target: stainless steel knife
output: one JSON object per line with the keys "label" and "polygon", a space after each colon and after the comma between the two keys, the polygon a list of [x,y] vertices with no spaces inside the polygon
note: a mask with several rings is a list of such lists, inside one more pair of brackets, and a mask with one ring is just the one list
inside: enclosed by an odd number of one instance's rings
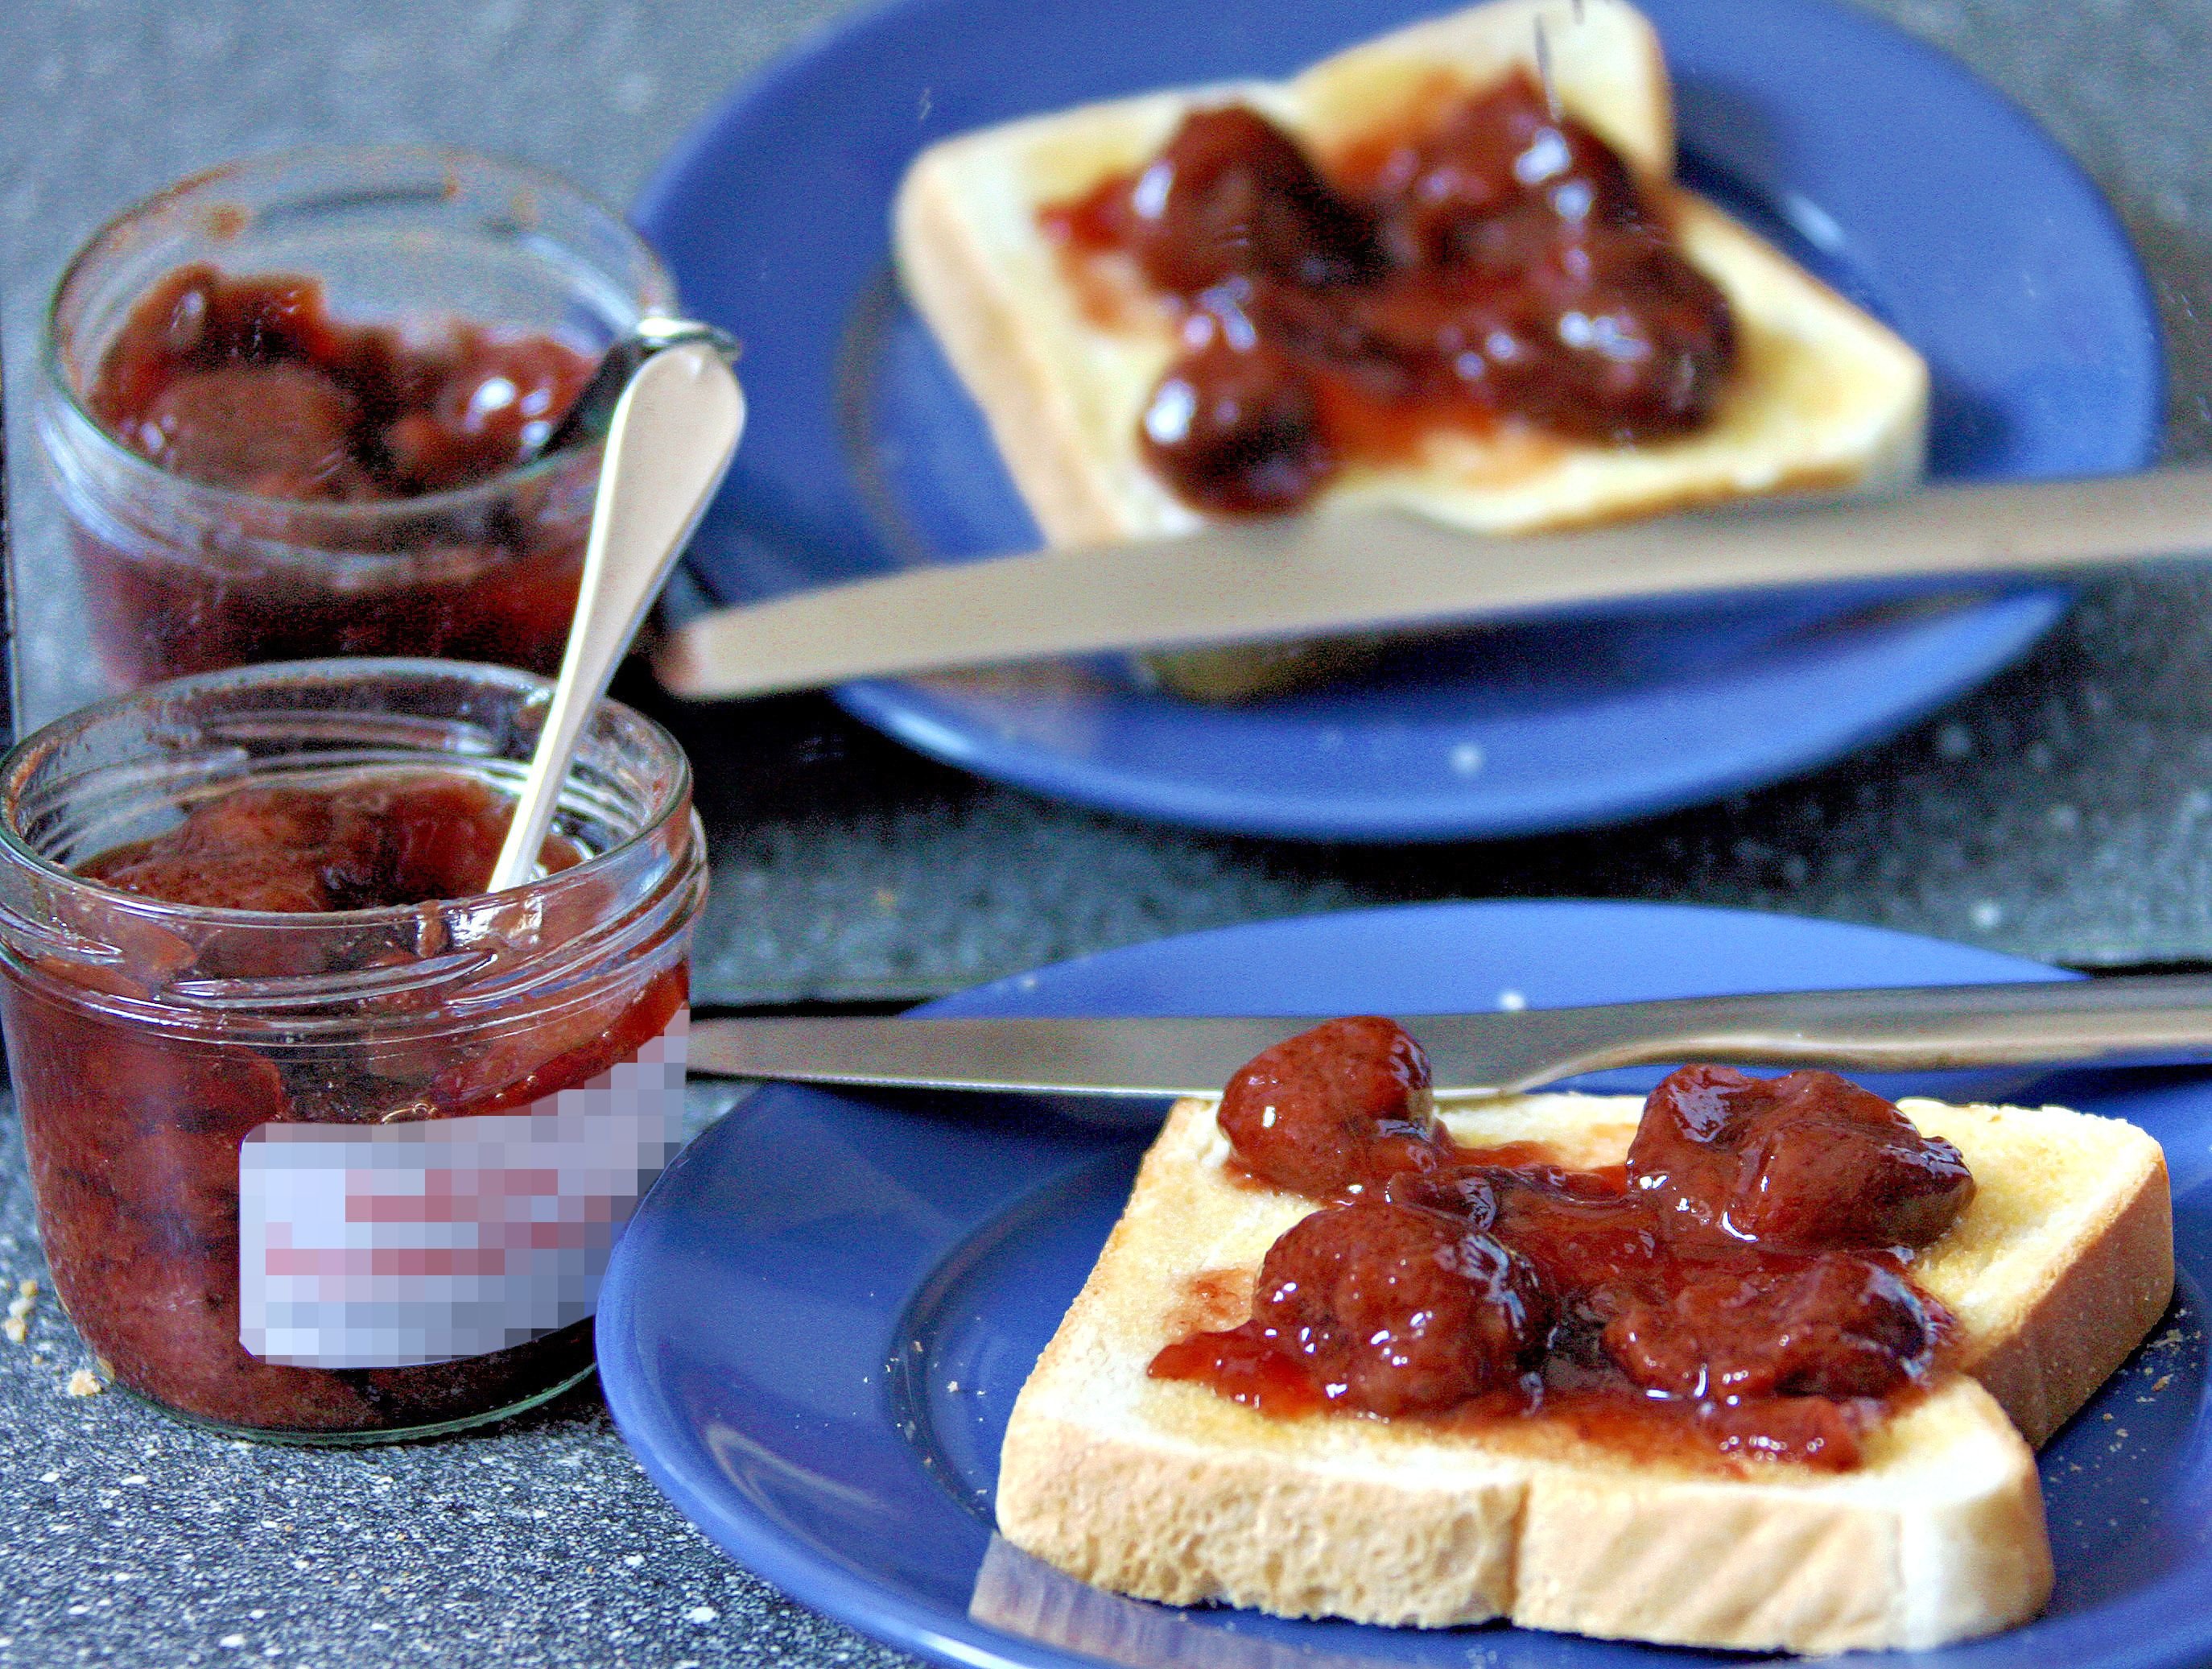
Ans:
{"label": "stainless steel knife", "polygon": [[[2212,1062],[2212,976],[2187,974],[2018,984],[1731,996],[1510,1012],[1400,1016],[1430,1053],[1440,1100],[1469,1100],[1525,1090],[1589,1070],[1689,1060],[1761,1066],[1820,1066],[1864,1072],[2040,1064]],[[1312,1017],[1020,1019],[750,1018],[703,1020],[690,1033],[690,1067],[705,1074],[845,1085],[1106,1096],[1214,1095],[1251,1056],[1313,1023]]]}
{"label": "stainless steel knife", "polygon": [[2212,466],[2105,478],[1930,487],[1886,500],[1749,506],[1581,532],[1512,538],[1483,538],[1394,510],[1354,510],[1215,525],[1191,534],[914,570],[702,615],[670,633],[654,655],[665,687],[684,697],[744,697],[889,676],[1092,653],[1494,618],[1631,600],[1832,582],[1954,576],[1974,582],[2212,553]]}

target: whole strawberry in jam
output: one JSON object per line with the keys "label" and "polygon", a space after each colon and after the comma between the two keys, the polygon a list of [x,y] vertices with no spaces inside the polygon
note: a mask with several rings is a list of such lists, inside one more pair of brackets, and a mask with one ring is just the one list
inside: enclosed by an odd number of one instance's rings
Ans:
{"label": "whole strawberry in jam", "polygon": [[592,362],[569,345],[546,337],[496,332],[459,321],[420,341],[391,327],[343,323],[332,314],[319,282],[286,273],[234,277],[203,263],[169,272],[142,297],[103,356],[87,400],[116,436],[167,471],[194,481],[283,500],[363,502],[408,497],[489,479],[514,466],[548,435],[589,378]]}
{"label": "whole strawberry in jam", "polygon": [[1795,1269],[1694,1270],[1686,1276],[1668,1300],[1631,1302],[1614,1316],[1603,1333],[1606,1349],[1635,1383],[1656,1392],[1732,1403],[1776,1396],[1876,1397],[1893,1391],[1925,1367],[1935,1342],[1935,1325],[1923,1302],[1899,1275],[1863,1257],[1830,1252]]}
{"label": "whole strawberry in jam", "polygon": [[1329,1020],[1264,1051],[1237,1073],[1227,1087],[1217,1118],[1239,1161],[1255,1178],[1314,1198],[1358,1197],[1395,1172],[1431,1169],[1444,1161],[1448,1150],[1437,1134],[1429,1062],[1417,1042],[1394,1021],[1374,1015]]}
{"label": "whole strawberry in jam", "polygon": [[1626,1160],[1632,1188],[1658,1208],[1672,1235],[1719,1239],[1798,1250],[1924,1246],[1944,1232],[1973,1197],[1974,1183],[1957,1148],[1943,1139],[1923,1136],[1893,1103],[1831,1072],[1807,1070],[1761,1081],[1725,1066],[1692,1066],[1675,1072],[1652,1092]]}
{"label": "whole strawberry in jam", "polygon": [[1538,1284],[1524,1264],[1498,1240],[1449,1215],[1373,1200],[1325,1209],[1306,1217],[1271,1247],[1260,1274],[1251,1325],[1305,1366],[1326,1397],[1383,1415],[1451,1406],[1513,1379],[1524,1355],[1541,1342],[1549,1320]]}

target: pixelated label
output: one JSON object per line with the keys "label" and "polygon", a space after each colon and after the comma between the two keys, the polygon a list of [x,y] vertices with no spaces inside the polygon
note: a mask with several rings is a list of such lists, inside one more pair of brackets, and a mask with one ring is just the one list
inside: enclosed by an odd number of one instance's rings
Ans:
{"label": "pixelated label", "polygon": [[373,1125],[264,1124],[246,1137],[240,1154],[240,1341],[250,1354],[274,1363],[329,1368],[415,1366],[476,1355],[520,1344],[591,1315],[615,1239],[680,1142],[687,1016],[683,1013],[634,1059],[514,1113]]}

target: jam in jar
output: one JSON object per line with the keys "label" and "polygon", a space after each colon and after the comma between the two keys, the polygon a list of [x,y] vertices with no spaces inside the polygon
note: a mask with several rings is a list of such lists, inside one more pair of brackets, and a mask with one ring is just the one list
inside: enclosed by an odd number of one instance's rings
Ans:
{"label": "jam in jar", "polygon": [[1547,1415],[1589,1435],[1649,1450],[1850,1470],[1869,1425],[1930,1374],[1951,1324],[1942,1306],[1910,1281],[1911,1254],[1942,1236],[1972,1198],[1975,1184],[1956,1147],[1919,1132],[1893,1105],[1830,1072],[1804,1070],[1764,1081],[1722,1066],[1686,1066],[1652,1091],[1622,1166],[1570,1169],[1528,1148],[1462,1148],[1436,1119],[1423,1051],[1393,1021],[1368,1015],[1330,1021],[1266,1051],[1231,1079],[1217,1115],[1237,1174],[1322,1203],[1270,1247],[1258,1273],[1248,1321],[1170,1343],[1151,1363],[1154,1377],[1195,1380],[1264,1412],[1288,1416],[1325,1410],[1481,1421]]}
{"label": "jam in jar", "polygon": [[611,340],[675,298],[659,264],[618,218],[554,179],[458,152],[393,149],[304,150],[234,165],[196,178],[129,212],[100,233],[64,272],[52,303],[40,371],[40,429],[65,510],[94,639],[109,676],[125,687],[232,665],[335,655],[434,655],[556,671],[574,605],[599,463],[596,444],[539,452]]}
{"label": "jam in jar", "polygon": [[683,754],[658,727],[611,703],[594,715],[538,878],[505,893],[483,893],[547,690],[541,679],[498,668],[385,659],[295,663],[202,675],[95,705],[33,735],[0,765],[0,1015],[28,1149],[40,1233],[63,1304],[114,1381],[188,1418],[241,1434],[325,1441],[369,1441],[469,1425],[542,1401],[590,1370],[592,1300],[615,1232],[672,1147],[680,1105],[690,926],[704,893],[703,865]]}

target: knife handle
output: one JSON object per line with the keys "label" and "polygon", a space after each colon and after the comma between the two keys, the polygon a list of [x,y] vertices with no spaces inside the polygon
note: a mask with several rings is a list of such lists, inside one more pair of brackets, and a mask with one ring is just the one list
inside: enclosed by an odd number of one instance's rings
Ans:
{"label": "knife handle", "polygon": [[1442,1099],[1462,1100],[1523,1090],[1589,1071],[1694,1060],[1768,1067],[1818,1066],[1843,1071],[1895,1072],[2031,1065],[2179,1063],[2212,1061],[2212,975],[2183,974],[2003,984],[1754,995],[1527,1012],[1502,1050],[1496,1035],[1462,1038],[1449,1019],[1407,1023],[1431,1050]]}

